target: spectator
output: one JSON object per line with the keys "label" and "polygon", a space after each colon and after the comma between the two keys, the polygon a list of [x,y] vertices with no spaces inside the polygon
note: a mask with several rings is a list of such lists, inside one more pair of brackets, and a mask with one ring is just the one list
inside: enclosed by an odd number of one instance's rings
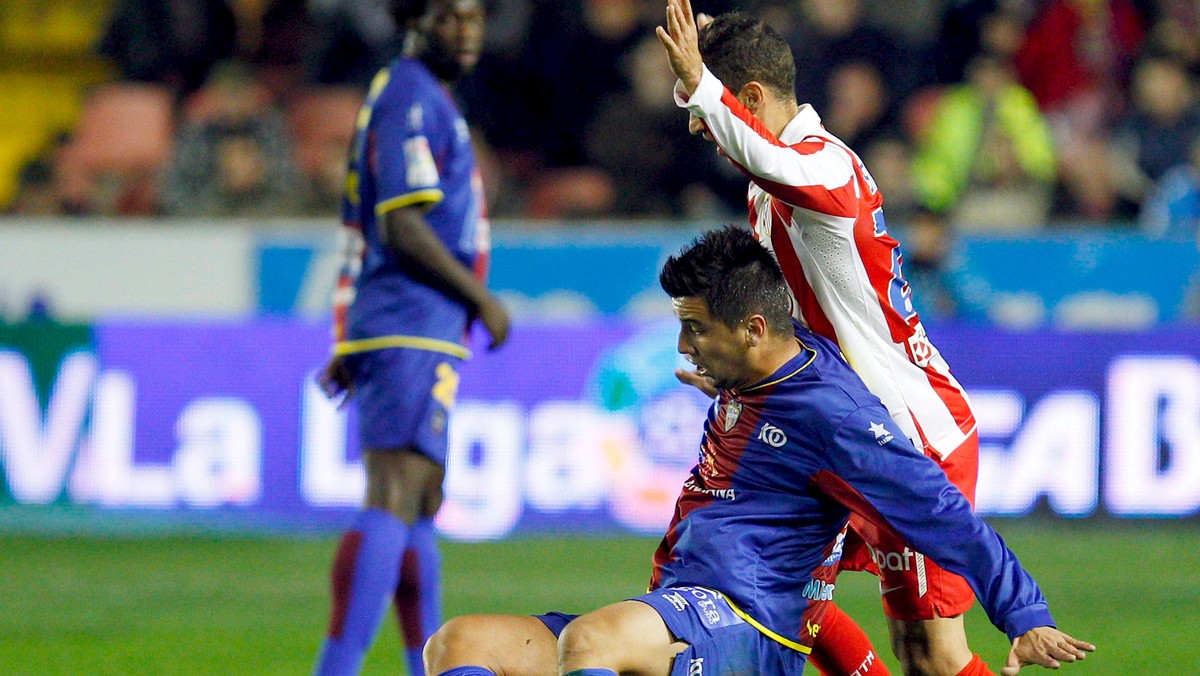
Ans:
{"label": "spectator", "polygon": [[866,24],[863,19],[861,0],[802,0],[800,7],[803,19],[795,30],[779,29],[792,47],[796,63],[805,65],[797,70],[796,90],[800,101],[811,103],[817,110],[826,111],[829,107],[826,78],[840,64],[856,61],[865,61],[874,65],[883,75],[890,89],[890,97],[900,99],[931,79],[931,68],[923,54],[903,50],[900,42],[889,33]]}
{"label": "spectator", "polygon": [[1061,158],[1060,177],[1069,199],[1067,209],[1093,219],[1110,218],[1118,201],[1106,170],[1107,139],[1111,125],[1125,107],[1124,91],[1130,68],[1142,42],[1144,33],[1142,18],[1130,0],[1051,0],[1032,21],[1015,61],[1020,80],[1032,93],[1046,117]]}
{"label": "spectator", "polygon": [[1055,172],[1054,151],[1049,132],[1030,93],[1015,82],[1008,63],[992,55],[979,55],[968,68],[968,82],[948,89],[940,100],[932,122],[919,147],[913,164],[914,180],[925,208],[950,215],[951,224],[966,231],[1027,229],[1041,227],[1047,218]]}
{"label": "spectator", "polygon": [[1117,192],[1135,205],[1141,202],[1151,188],[1169,169],[1189,162],[1192,141],[1200,136],[1200,108],[1197,104],[1194,85],[1182,61],[1171,55],[1155,55],[1142,58],[1136,66],[1131,90],[1133,106],[1113,136],[1112,156]]}
{"label": "spectator", "polygon": [[190,94],[202,85],[214,64],[233,55],[236,50],[236,18],[224,0],[119,0],[98,44],[98,53],[114,62],[123,80],[166,84],[182,95]]}
{"label": "spectator", "polygon": [[206,90],[209,109],[203,115],[185,122],[180,129],[173,158],[167,170],[162,193],[162,210],[172,216],[236,216],[297,214],[301,209],[298,179],[282,117],[261,98],[246,95],[252,81],[244,67],[229,62],[216,72]]}
{"label": "spectator", "polygon": [[1200,235],[1200,136],[1195,136],[1189,145],[1190,161],[1167,170],[1156,183],[1149,197],[1142,205],[1139,217],[1142,230],[1149,236],[1183,240],[1196,240]]}
{"label": "spectator", "polygon": [[745,199],[744,179],[738,177],[722,184],[718,168],[718,156],[705,146],[691,141],[686,125],[681,124],[674,101],[663,93],[671,91],[676,78],[661,55],[661,45],[656,35],[648,32],[623,61],[632,90],[608,97],[585,134],[587,160],[606,171],[614,183],[612,211],[618,215],[673,217],[685,216],[719,218],[734,212]]}
{"label": "spectator", "polygon": [[878,139],[899,134],[898,117],[882,72],[871,61],[860,59],[839,64],[827,76],[827,107],[823,110],[822,121],[825,127],[851,147],[864,148]]}
{"label": "spectator", "polygon": [[306,77],[311,83],[324,84],[352,85],[366,88],[377,72],[399,54],[402,40],[388,7],[389,0],[309,0],[309,13],[312,25],[306,49]]}

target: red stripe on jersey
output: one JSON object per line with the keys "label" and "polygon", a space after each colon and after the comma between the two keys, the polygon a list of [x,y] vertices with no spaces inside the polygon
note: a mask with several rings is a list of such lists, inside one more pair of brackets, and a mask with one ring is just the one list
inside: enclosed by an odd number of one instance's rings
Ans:
{"label": "red stripe on jersey", "polygon": [[[855,180],[854,176],[842,187],[831,189],[818,185],[810,186],[791,186],[769,180],[761,177],[751,176],[751,179],[769,194],[790,204],[813,211],[834,216],[847,217],[855,217],[859,202],[854,186]],[[806,144],[797,144],[793,149]]]}
{"label": "red stripe on jersey", "polygon": [[962,391],[951,383],[947,375],[926,366],[924,370],[932,387],[946,406],[951,415],[958,425],[960,430],[965,433],[969,432],[976,424],[970,405]]}
{"label": "red stripe on jersey", "polygon": [[905,540],[887,521],[882,515],[864,496],[841,477],[828,470],[822,469],[813,475],[811,481],[815,488],[881,530],[890,533],[900,540]]}
{"label": "red stripe on jersey", "polygon": [[855,223],[853,233],[857,250],[871,286],[875,292],[882,312],[889,328],[889,332],[893,342],[904,344],[914,333],[914,326],[919,320],[915,311],[908,315],[912,322],[900,313],[905,310],[893,306],[890,292],[892,283],[897,276],[898,268],[894,267],[893,255],[900,244],[887,233],[877,236],[873,210],[859,215]]}
{"label": "red stripe on jersey", "polygon": [[[811,286],[806,278],[800,261],[793,244],[790,239],[789,231],[792,227],[792,207],[771,197],[769,201],[771,209],[771,244],[788,285],[791,290],[802,320],[813,331],[837,342],[837,334],[832,324],[825,314]],[[751,221],[751,226],[755,223],[756,219]]]}
{"label": "red stripe on jersey", "polygon": [[336,639],[341,637],[343,631],[354,580],[354,573],[363,534],[357,531],[349,531],[341,539],[331,572],[332,584],[332,608],[328,630],[328,636]]}
{"label": "red stripe on jersey", "polygon": [[400,568],[399,584],[394,595],[394,607],[405,645],[409,649],[422,647],[426,639],[422,630],[420,610],[421,600],[419,582],[422,578],[419,558],[416,551],[411,549],[404,552]]}
{"label": "red stripe on jersey", "polygon": [[653,567],[649,590],[655,590],[660,586],[662,568],[674,559],[674,548],[679,540],[678,526],[691,512],[711,504],[714,499],[714,495],[696,489],[695,484],[699,484],[699,488],[714,490],[728,489],[753,432],[759,423],[761,407],[744,403],[765,398],[766,393],[743,399],[743,407],[739,412],[739,417],[730,431],[723,431],[728,410],[726,404],[733,397],[723,392],[715,405],[719,407],[715,418],[707,423],[701,449],[701,460],[686,480],[676,504],[674,513],[668,529],[653,556]]}
{"label": "red stripe on jersey", "polygon": [[721,101],[731,113],[762,138],[776,146],[786,147],[784,143],[768,130],[761,121],[748,110],[727,87],[723,87]]}

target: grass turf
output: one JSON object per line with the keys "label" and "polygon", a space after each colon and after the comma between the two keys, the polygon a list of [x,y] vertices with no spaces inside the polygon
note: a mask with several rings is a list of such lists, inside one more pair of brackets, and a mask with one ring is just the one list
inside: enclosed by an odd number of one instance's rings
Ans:
{"label": "grass turf", "polygon": [[[328,565],[336,543],[332,538],[306,539],[155,535],[100,538],[0,535],[0,674],[307,674],[326,622]],[[1200,531],[1193,522],[1068,522],[998,521],[995,525],[1042,584],[1063,630],[1098,644],[1098,651],[1083,664],[1065,667],[1081,674],[1179,674],[1200,672],[1200,642],[1196,641],[1200,603]],[[656,542],[644,539],[555,538],[444,546],[446,616],[470,612],[581,611],[641,592],[648,577],[648,558]],[[867,630],[895,674],[899,672],[889,652],[874,579],[862,573],[840,578],[836,598]],[[967,617],[972,645],[998,672],[1008,643],[977,607]],[[404,674],[394,619],[390,618],[367,659],[364,674]]]}

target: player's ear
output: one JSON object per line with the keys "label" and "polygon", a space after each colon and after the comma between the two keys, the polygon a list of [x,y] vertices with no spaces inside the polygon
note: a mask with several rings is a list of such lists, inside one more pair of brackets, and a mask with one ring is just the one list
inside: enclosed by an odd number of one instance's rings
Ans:
{"label": "player's ear", "polygon": [[763,342],[767,336],[767,323],[765,318],[759,314],[753,314],[745,320],[745,327],[747,344],[752,347],[756,346]]}
{"label": "player's ear", "polygon": [[761,109],[765,100],[766,91],[763,85],[756,81],[751,81],[742,87],[737,96],[738,100],[753,114],[757,115]]}

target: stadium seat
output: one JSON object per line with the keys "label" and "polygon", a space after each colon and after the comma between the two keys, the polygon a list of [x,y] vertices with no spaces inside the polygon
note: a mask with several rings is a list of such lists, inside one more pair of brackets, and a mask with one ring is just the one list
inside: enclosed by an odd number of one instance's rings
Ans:
{"label": "stadium seat", "polygon": [[69,201],[86,204],[103,213],[146,214],[152,208],[157,174],[169,157],[173,139],[173,95],[167,87],[136,83],[113,83],[101,87],[89,95],[71,141],[63,150],[58,167]]}
{"label": "stadium seat", "polygon": [[313,176],[319,173],[332,154],[344,163],[348,147],[354,133],[356,120],[365,95],[361,88],[331,86],[312,88],[298,93],[287,108],[289,131],[292,138],[297,165],[306,176]]}

